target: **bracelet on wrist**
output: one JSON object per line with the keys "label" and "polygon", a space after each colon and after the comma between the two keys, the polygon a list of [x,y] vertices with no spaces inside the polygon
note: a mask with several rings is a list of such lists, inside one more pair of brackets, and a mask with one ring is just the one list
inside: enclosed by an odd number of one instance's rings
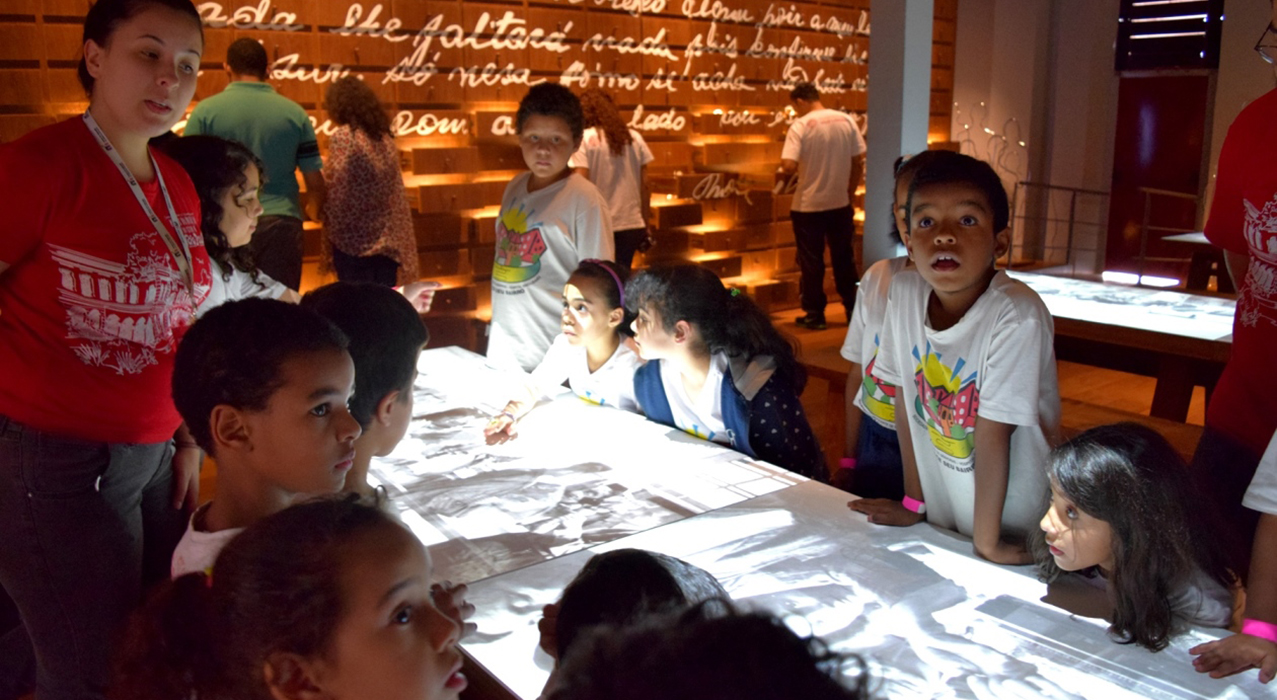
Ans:
{"label": "bracelet on wrist", "polygon": [[1243,622],[1241,632],[1245,634],[1267,640],[1271,642],[1277,643],[1277,624],[1274,624],[1259,620],[1246,618]]}
{"label": "bracelet on wrist", "polygon": [[186,440],[175,440],[175,447],[179,449],[188,448],[192,448],[199,449],[199,446],[197,442]]}
{"label": "bracelet on wrist", "polygon": [[925,501],[918,500],[906,495],[902,500],[902,504],[906,509],[911,511],[920,515],[925,515],[926,511]]}

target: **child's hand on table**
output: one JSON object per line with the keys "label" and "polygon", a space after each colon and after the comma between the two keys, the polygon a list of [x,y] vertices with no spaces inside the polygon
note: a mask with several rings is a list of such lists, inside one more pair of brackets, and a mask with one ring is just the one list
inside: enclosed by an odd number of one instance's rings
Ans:
{"label": "child's hand on table", "polygon": [[488,445],[501,444],[517,437],[516,420],[509,412],[504,411],[492,418],[484,429],[485,440]]}
{"label": "child's hand on table", "polygon": [[1033,557],[1024,546],[1012,544],[999,540],[994,545],[985,547],[975,546],[975,553],[980,557],[992,563],[1006,565],[1023,565],[1033,563]]}
{"label": "child's hand on table", "polygon": [[925,520],[925,515],[914,512],[904,507],[901,501],[877,498],[879,499],[860,499],[848,502],[848,506],[851,510],[863,513],[868,516],[868,521],[875,524],[893,526],[910,526]]}
{"label": "child's hand on table", "polygon": [[1198,657],[1193,660],[1194,669],[1200,673],[1208,673],[1213,678],[1221,678],[1253,668],[1259,668],[1259,681],[1266,684],[1271,681],[1277,673],[1277,643],[1248,634],[1235,634],[1222,639],[1201,644],[1189,649],[1189,653]]}
{"label": "child's hand on table", "polygon": [[441,287],[441,283],[434,281],[421,280],[406,284],[397,289],[413,306],[418,312],[423,314],[429,312],[431,308],[435,291]]}
{"label": "child's hand on table", "polygon": [[436,608],[442,613],[457,623],[461,628],[461,637],[477,630],[477,624],[465,621],[475,613],[475,606],[466,602],[465,597],[468,589],[465,584],[454,585],[449,581],[432,584],[430,591],[432,599]]}
{"label": "child's hand on table", "polygon": [[557,659],[557,618],[560,606],[556,603],[544,606],[542,618],[538,622],[538,630],[540,634],[539,644],[540,648],[552,657]]}

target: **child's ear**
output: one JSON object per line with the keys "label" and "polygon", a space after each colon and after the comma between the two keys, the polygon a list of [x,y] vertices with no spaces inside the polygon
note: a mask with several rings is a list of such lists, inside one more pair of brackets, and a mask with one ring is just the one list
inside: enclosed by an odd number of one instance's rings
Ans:
{"label": "child's ear", "polygon": [[244,418],[244,414],[238,409],[222,404],[214,407],[210,415],[209,424],[213,447],[218,448],[226,448],[243,450],[251,447],[251,432]]}
{"label": "child's ear", "polygon": [[624,308],[619,307],[611,310],[608,316],[608,324],[610,328],[615,330],[621,324],[624,319],[625,312]]}
{"label": "child's ear", "polygon": [[994,259],[997,260],[1007,253],[1010,243],[1010,229],[1008,227],[995,234],[995,240]]}
{"label": "child's ear", "polygon": [[274,700],[324,700],[326,696],[313,677],[315,670],[305,659],[296,654],[291,653],[275,652],[270,655],[263,666],[263,679]]}
{"label": "child's ear", "polygon": [[686,342],[690,339],[692,329],[689,323],[685,320],[678,320],[674,326],[673,338],[676,343]]}
{"label": "child's ear", "polygon": [[401,390],[393,390],[385,395],[377,404],[374,410],[373,421],[382,425],[389,426],[393,418],[392,413],[396,403],[400,400]]}

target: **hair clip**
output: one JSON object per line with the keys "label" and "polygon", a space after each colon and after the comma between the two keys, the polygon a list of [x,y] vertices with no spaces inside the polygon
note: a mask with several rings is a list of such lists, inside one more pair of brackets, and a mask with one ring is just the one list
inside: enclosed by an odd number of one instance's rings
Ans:
{"label": "hair clip", "polygon": [[730,296],[737,297],[741,294],[741,290],[738,288],[731,288],[729,291]]}
{"label": "hair clip", "polygon": [[206,589],[211,589],[213,585],[212,571],[211,566],[209,569],[203,572],[204,580],[204,585]]}

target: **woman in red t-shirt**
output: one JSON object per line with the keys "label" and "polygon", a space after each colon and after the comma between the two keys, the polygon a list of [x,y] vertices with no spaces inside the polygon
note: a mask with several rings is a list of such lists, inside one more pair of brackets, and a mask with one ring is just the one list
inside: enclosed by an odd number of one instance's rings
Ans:
{"label": "woman in red t-shirt", "polygon": [[0,189],[9,199],[0,227],[0,541],[0,584],[16,605],[23,629],[11,630],[0,644],[0,695],[21,694],[35,648],[37,696],[44,698],[101,696],[106,684],[111,640],[139,597],[146,576],[162,577],[186,522],[183,507],[195,503],[200,453],[182,429],[169,393],[174,350],[212,280],[200,232],[198,199],[189,179],[177,164],[147,147],[149,139],[169,131],[185,112],[195,89],[204,44],[199,14],[189,0],[98,0],[87,13],[79,77],[90,97],[89,111],[0,146]]}

